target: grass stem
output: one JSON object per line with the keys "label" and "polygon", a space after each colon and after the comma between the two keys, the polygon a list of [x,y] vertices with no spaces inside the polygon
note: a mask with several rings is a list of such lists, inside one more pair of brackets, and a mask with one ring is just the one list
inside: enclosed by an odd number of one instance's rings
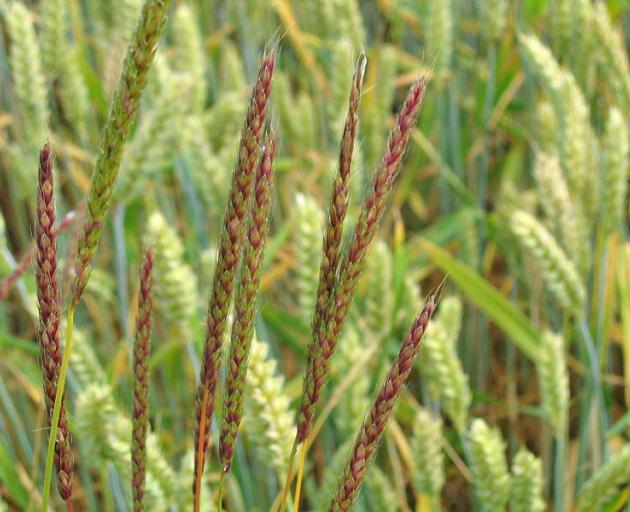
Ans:
{"label": "grass stem", "polygon": [[224,470],[221,474],[219,481],[218,487],[217,502],[217,510],[218,512],[222,512],[223,508],[222,502],[223,500],[223,491],[226,472]]}
{"label": "grass stem", "polygon": [[279,510],[282,512],[285,512],[287,500],[291,484],[293,478],[294,462],[298,444],[296,438],[293,444],[289,459],[289,464],[286,478],[280,502],[280,506]]}
{"label": "grass stem", "polygon": [[300,499],[301,493],[301,489],[303,478],[306,459],[306,455],[308,447],[308,439],[302,444],[302,450],[300,455],[300,459],[297,476],[296,483],[293,512],[299,512]]}
{"label": "grass stem", "polygon": [[566,469],[566,443],[567,429],[565,424],[562,432],[555,440],[556,443],[555,448],[554,475],[554,510],[560,512],[565,511],[566,477],[565,471]]}

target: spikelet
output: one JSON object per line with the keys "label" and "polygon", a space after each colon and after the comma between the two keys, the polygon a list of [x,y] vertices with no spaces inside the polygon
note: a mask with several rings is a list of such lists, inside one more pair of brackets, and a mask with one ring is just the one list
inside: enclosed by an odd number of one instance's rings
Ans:
{"label": "spikelet", "polygon": [[144,494],[146,470],[146,441],[149,418],[149,361],[151,350],[151,344],[150,340],[152,315],[152,297],[151,293],[152,283],[153,257],[152,253],[149,249],[145,251],[141,268],[140,285],[140,291],[138,299],[138,314],[133,352],[132,433],[132,445],[131,449],[132,465],[132,487],[134,512],[144,512]]}
{"label": "spikelet", "polygon": [[244,429],[247,436],[254,444],[260,460],[270,464],[275,470],[280,480],[286,475],[295,427],[289,398],[285,391],[284,377],[276,372],[276,361],[270,357],[267,344],[254,338],[252,342],[249,364],[249,370],[247,374]]}
{"label": "spikelet", "polygon": [[539,153],[536,158],[534,174],[538,190],[539,202],[546,216],[546,223],[552,233],[557,237],[566,253],[577,255],[581,245],[578,238],[580,232],[575,209],[569,195],[568,187],[562,173],[557,157]]}
{"label": "spikelet", "polygon": [[125,57],[119,83],[111,103],[107,121],[102,132],[99,152],[92,175],[81,236],[77,245],[77,254],[75,268],[75,277],[72,284],[72,294],[71,307],[75,308],[80,301],[89,279],[92,268],[92,261],[99,242],[119,168],[123,148],[138,110],[142,93],[146,85],[149,70],[154,57],[170,0],[146,0]]}
{"label": "spikelet", "polygon": [[561,306],[571,313],[580,314],[586,299],[586,292],[575,266],[558,244],[554,238],[544,226],[530,214],[522,211],[515,211],[511,218],[511,228],[519,243],[531,256],[536,264],[541,270],[547,286]]}
{"label": "spikelet", "polygon": [[[369,334],[376,339],[382,339],[390,332],[392,325],[393,297],[392,286],[392,256],[389,248],[384,240],[378,240],[368,258],[366,269],[366,287],[364,297],[364,316]],[[415,303],[416,308],[419,303]]]}
{"label": "spikelet", "polygon": [[[301,443],[307,438],[321,391],[327,376],[330,358],[334,352],[361,275],[364,269],[366,257],[373,242],[383,215],[387,199],[392,191],[400,171],[401,159],[408,144],[412,129],[417,119],[424,94],[426,82],[423,76],[413,84],[398,114],[393,128],[390,133],[382,161],[374,174],[371,186],[363,200],[362,207],[346,252],[339,266],[338,280],[326,278],[330,268],[336,268],[338,260],[338,246],[331,251],[336,254],[335,265],[328,261],[326,268],[322,267],[322,273],[326,300],[320,304],[318,299],[318,308],[323,306],[321,322],[315,320],[313,332],[314,336],[307,351],[307,362],[298,429],[297,441]],[[336,202],[342,200],[335,197],[340,195],[334,192],[330,220],[325,240],[332,240],[331,236],[340,226],[333,227],[333,219],[339,222]],[[340,496],[342,502],[352,501],[352,496]],[[358,68],[357,79],[359,83],[362,75],[361,68]],[[326,242],[324,252],[327,258],[330,251]],[[342,144],[342,156],[346,145]],[[336,181],[344,182],[340,176]]]}
{"label": "spikelet", "polygon": [[[471,394],[467,376],[464,372],[456,350],[455,342],[459,334],[460,319],[455,320],[455,324],[446,323],[454,320],[454,314],[457,308],[458,299],[454,297],[448,297],[442,301],[439,314],[428,330],[421,353],[421,370],[426,373],[429,382],[431,395],[440,400],[442,410],[451,420],[459,432],[465,432],[471,398]],[[444,310],[446,315],[441,315]]]}
{"label": "spikelet", "polygon": [[187,100],[189,110],[193,113],[197,113],[204,107],[206,94],[205,87],[205,56],[202,38],[195,15],[190,7],[185,4],[180,4],[175,11],[172,24],[172,31],[175,49],[174,67],[177,71],[187,74],[191,79],[191,85]]}
{"label": "spikelet", "polygon": [[[71,354],[70,363],[72,374],[79,384],[79,388],[85,388],[92,384],[104,385],[106,381],[103,369],[97,358],[91,346],[85,333],[81,330],[75,328],[73,334],[73,349]],[[65,324],[62,330],[62,335],[65,339]]]}
{"label": "spikelet", "polygon": [[[340,434],[341,439],[346,440],[355,435],[361,424],[369,404],[369,395],[370,379],[369,372],[362,371],[355,378],[347,392],[343,394],[334,416],[335,424]],[[354,325],[349,323],[338,351],[332,364],[336,367],[337,380],[339,384],[346,376],[348,372],[356,363],[357,354],[364,350],[363,340]]]}
{"label": "spikelet", "polygon": [[628,129],[622,114],[619,109],[613,107],[610,111],[606,124],[605,133],[603,139],[603,163],[601,173],[599,214],[602,220],[603,229],[608,233],[616,228],[622,222],[624,203],[626,196],[628,176],[628,154],[629,150]]}
{"label": "spikelet", "polygon": [[595,51],[595,40],[593,28],[593,8],[591,0],[574,0],[572,11],[572,39],[570,49],[570,67],[580,87],[589,98],[593,88],[596,58]]}
{"label": "spikelet", "polygon": [[298,292],[299,316],[305,326],[311,326],[319,282],[319,272],[322,249],[322,232],[324,223],[323,212],[315,200],[309,196],[298,194],[296,198],[296,210],[295,223],[296,227],[295,238],[296,262],[296,285]]}
{"label": "spikelet", "polygon": [[434,0],[428,3],[428,10],[426,18],[425,32],[426,36],[425,42],[426,54],[426,60],[431,63],[435,62],[435,70],[440,71],[445,70],[450,68],[453,54],[454,38],[454,32],[453,13],[456,12],[453,8],[451,0]]}
{"label": "spikelet", "polygon": [[540,349],[536,364],[541,397],[543,407],[556,436],[562,436],[565,430],[568,411],[569,395],[569,384],[563,338],[559,335],[546,330],[542,337]]}
{"label": "spikelet", "polygon": [[394,405],[407,382],[419,349],[420,343],[432,316],[435,310],[434,296],[430,296],[401,344],[399,352],[390,369],[385,380],[378,391],[355,440],[354,446],[343,473],[337,484],[336,491],[329,508],[329,512],[346,512],[350,510],[355,502],[361,487],[362,482],[382,440],[383,434]]}
{"label": "spikelet", "polygon": [[[13,92],[17,100],[23,130],[29,149],[33,149],[43,144],[46,140],[46,135],[49,124],[49,113],[47,93],[41,65],[40,51],[32,21],[32,15],[26,7],[20,2],[12,2],[6,10],[6,24],[11,43],[9,63],[13,82]],[[38,168],[33,164],[32,169]]]}
{"label": "spikelet", "polygon": [[505,457],[505,445],[499,431],[491,428],[481,419],[475,417],[470,426],[469,436],[471,459],[476,493],[483,508],[488,512],[502,512],[507,504],[510,494],[510,478]]}
{"label": "spikelet", "polygon": [[62,61],[60,62],[59,83],[59,97],[63,110],[63,114],[73,128],[76,135],[83,140],[86,136],[86,127],[90,106],[87,87],[84,79],[81,73],[79,62],[79,52],[78,47],[67,45]]}
{"label": "spikelet", "polygon": [[120,174],[114,194],[114,201],[128,201],[145,192],[147,183],[153,175],[166,167],[173,155],[181,130],[177,129],[185,120],[186,102],[181,102],[181,96],[188,94],[191,89],[191,83],[190,79],[169,76],[167,83],[163,84],[160,95],[145,115],[123,155],[120,168]]}
{"label": "spikelet", "polygon": [[572,4],[574,0],[552,0],[549,2],[552,32],[555,44],[555,51],[559,59],[563,60],[568,55],[572,38]]}
{"label": "spikelet", "polygon": [[560,162],[575,204],[581,204],[585,190],[592,163],[589,158],[590,150],[588,143],[593,137],[590,122],[590,114],[588,106],[574,76],[568,71],[561,68],[549,50],[535,35],[519,34],[519,40],[527,58],[534,68],[534,72],[538,75],[549,97],[558,121],[560,130],[559,140],[560,154]]}
{"label": "spikelet", "polygon": [[260,139],[266,123],[273,72],[276,61],[275,53],[271,52],[263,57],[252,93],[238,145],[237,157],[218,246],[218,256],[211,287],[206,323],[206,332],[199,383],[196,399],[194,436],[195,442],[195,482],[192,490],[198,504],[200,487],[209,439],[210,425],[215,404],[215,393],[219,378],[219,366],[221,362],[221,351],[240,258],[241,244],[245,235],[245,218],[252,190],[258,157],[260,152]]}
{"label": "spikelet", "polygon": [[536,141],[541,147],[543,151],[551,153],[555,152],[559,143],[558,130],[558,121],[553,107],[550,102],[545,100],[538,103],[536,111]]}
{"label": "spikelet", "polygon": [[42,64],[48,79],[52,80],[57,78],[60,67],[60,63],[63,59],[63,52],[67,45],[65,34],[67,11],[67,0],[43,0],[41,14],[41,26],[40,35]]}
{"label": "spikelet", "polygon": [[275,153],[275,138],[272,131],[267,131],[261,144],[260,155],[255,178],[253,195],[249,209],[246,233],[242,249],[240,269],[234,301],[234,318],[232,324],[229,357],[226,363],[226,373],[223,397],[223,418],[220,435],[219,454],[224,473],[230,470],[239,428],[243,415],[243,403],[249,356],[253,337],[257,298],[260,290],[261,270],[268,234],[269,216],[273,190],[274,174],[273,161]]}
{"label": "spikelet", "polygon": [[504,32],[507,21],[507,14],[508,2],[505,0],[481,0],[480,5],[481,12],[480,15],[480,26],[482,34],[487,41],[494,42],[498,40]]}
{"label": "spikelet", "polygon": [[[85,454],[83,460],[96,467],[111,461],[121,473],[121,477],[128,482],[131,475],[131,421],[117,410],[113,400],[111,387],[92,384],[79,393],[75,404],[77,437]],[[157,445],[151,442],[150,436],[148,446],[148,467],[145,492],[145,501],[147,510],[164,511],[168,510],[168,506],[175,498],[175,474],[167,463],[162,460],[160,464],[156,464],[156,459],[162,459],[162,455],[156,451]],[[157,470],[165,472],[160,474]]]}
{"label": "spikelet", "polygon": [[578,512],[588,512],[606,509],[605,505],[616,495],[619,486],[625,484],[630,478],[630,445],[626,444],[620,451],[612,456],[591,478],[584,486],[578,495]]}
{"label": "spikelet", "polygon": [[545,504],[542,498],[543,484],[542,466],[540,460],[527,450],[522,447],[518,452],[513,461],[512,468],[512,485],[510,501],[510,508],[511,512],[543,512],[545,509]]}
{"label": "spikelet", "polygon": [[599,55],[600,67],[613,94],[617,105],[624,113],[630,111],[630,68],[624,44],[621,35],[611,21],[605,3],[597,2],[593,7],[593,27],[597,39],[596,46]]}
{"label": "spikelet", "polygon": [[329,34],[331,39],[337,39],[344,36],[349,36],[354,48],[357,52],[365,45],[365,31],[358,0],[321,0],[321,4],[326,4],[324,12],[328,14],[326,18],[329,24]]}
{"label": "spikelet", "polygon": [[160,313],[172,326],[183,343],[192,342],[191,323],[196,316],[199,301],[196,277],[189,266],[184,260],[184,249],[182,243],[174,229],[159,212],[153,212],[147,222],[147,231],[145,235],[145,244],[152,247],[155,260],[154,285],[154,293],[160,307]]}
{"label": "spikelet", "polygon": [[442,448],[442,420],[438,417],[434,417],[428,410],[421,408],[416,415],[413,425],[411,443],[411,447],[414,463],[412,478],[412,484],[417,492],[430,497],[432,503],[438,504],[444,480],[444,460]]}
{"label": "spikelet", "polygon": [[86,121],[89,115],[89,101],[87,88],[79,64],[78,48],[71,45],[66,37],[66,33],[69,29],[67,0],[45,0],[42,5],[40,38],[42,50],[42,63],[48,79],[52,81],[57,80],[59,84],[58,96],[63,110],[63,114],[79,138],[86,138]]}

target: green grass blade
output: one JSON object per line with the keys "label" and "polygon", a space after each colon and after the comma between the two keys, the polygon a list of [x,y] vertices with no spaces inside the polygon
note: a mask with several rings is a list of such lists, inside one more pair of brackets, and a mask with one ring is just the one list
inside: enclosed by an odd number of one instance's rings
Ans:
{"label": "green grass blade", "polygon": [[446,273],[449,280],[455,283],[471,302],[481,309],[497,326],[503,330],[524,353],[530,360],[535,360],[539,343],[540,333],[522,313],[505,297],[476,272],[471,268],[453,257],[448,252],[428,241],[424,240],[421,244],[423,248],[429,255],[434,263]]}

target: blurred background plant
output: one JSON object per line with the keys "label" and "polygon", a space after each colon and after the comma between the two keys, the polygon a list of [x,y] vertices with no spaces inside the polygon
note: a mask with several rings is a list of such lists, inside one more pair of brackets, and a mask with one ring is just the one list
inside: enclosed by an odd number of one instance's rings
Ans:
{"label": "blurred background plant", "polygon": [[[413,378],[390,420],[379,455],[370,470],[354,510],[544,510],[629,510],[630,346],[630,250],[628,216],[628,126],[630,75],[624,30],[630,22],[627,2],[579,0],[380,0],[248,1],[178,0],[173,3],[133,134],[124,152],[119,179],[94,270],[76,320],[79,331],[70,369],[68,409],[76,459],[75,498],[78,510],[129,510],[130,497],[131,352],[139,265],[144,243],[154,246],[156,306],[150,392],[151,424],[147,450],[147,505],[152,510],[191,509],[194,392],[203,337],[203,314],[247,95],[263,49],[279,39],[280,51],[272,98],[272,117],[278,136],[277,174],[269,243],[263,264],[262,289],[246,387],[245,414],[225,492],[228,510],[269,510],[286,475],[319,269],[326,203],[334,174],[350,82],[358,53],[364,49],[369,59],[351,181],[349,219],[356,219],[361,199],[381,153],[394,114],[409,84],[422,72],[432,75],[418,127],[414,130],[401,179],[372,252],[332,367],[321,410],[330,411],[309,454],[303,509],[326,509],[361,420],[423,299],[447,275],[448,291],[429,330]],[[30,259],[35,210],[38,150],[48,137],[54,152],[59,218],[82,207],[108,107],[142,0],[123,0],[114,7],[102,0],[1,0],[0,81],[0,470],[0,509],[27,510],[40,506],[46,433],[36,331],[35,280]],[[68,292],[79,221],[60,234],[60,286]],[[205,502],[209,503],[222,467],[210,456]]]}

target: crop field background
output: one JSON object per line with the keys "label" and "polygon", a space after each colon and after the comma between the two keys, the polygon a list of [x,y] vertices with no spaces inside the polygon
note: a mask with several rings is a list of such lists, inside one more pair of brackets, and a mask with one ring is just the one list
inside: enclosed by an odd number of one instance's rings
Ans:
{"label": "crop field background", "polygon": [[630,215],[628,202],[630,105],[630,2],[617,0],[0,0],[0,511],[346,511],[630,511]]}

